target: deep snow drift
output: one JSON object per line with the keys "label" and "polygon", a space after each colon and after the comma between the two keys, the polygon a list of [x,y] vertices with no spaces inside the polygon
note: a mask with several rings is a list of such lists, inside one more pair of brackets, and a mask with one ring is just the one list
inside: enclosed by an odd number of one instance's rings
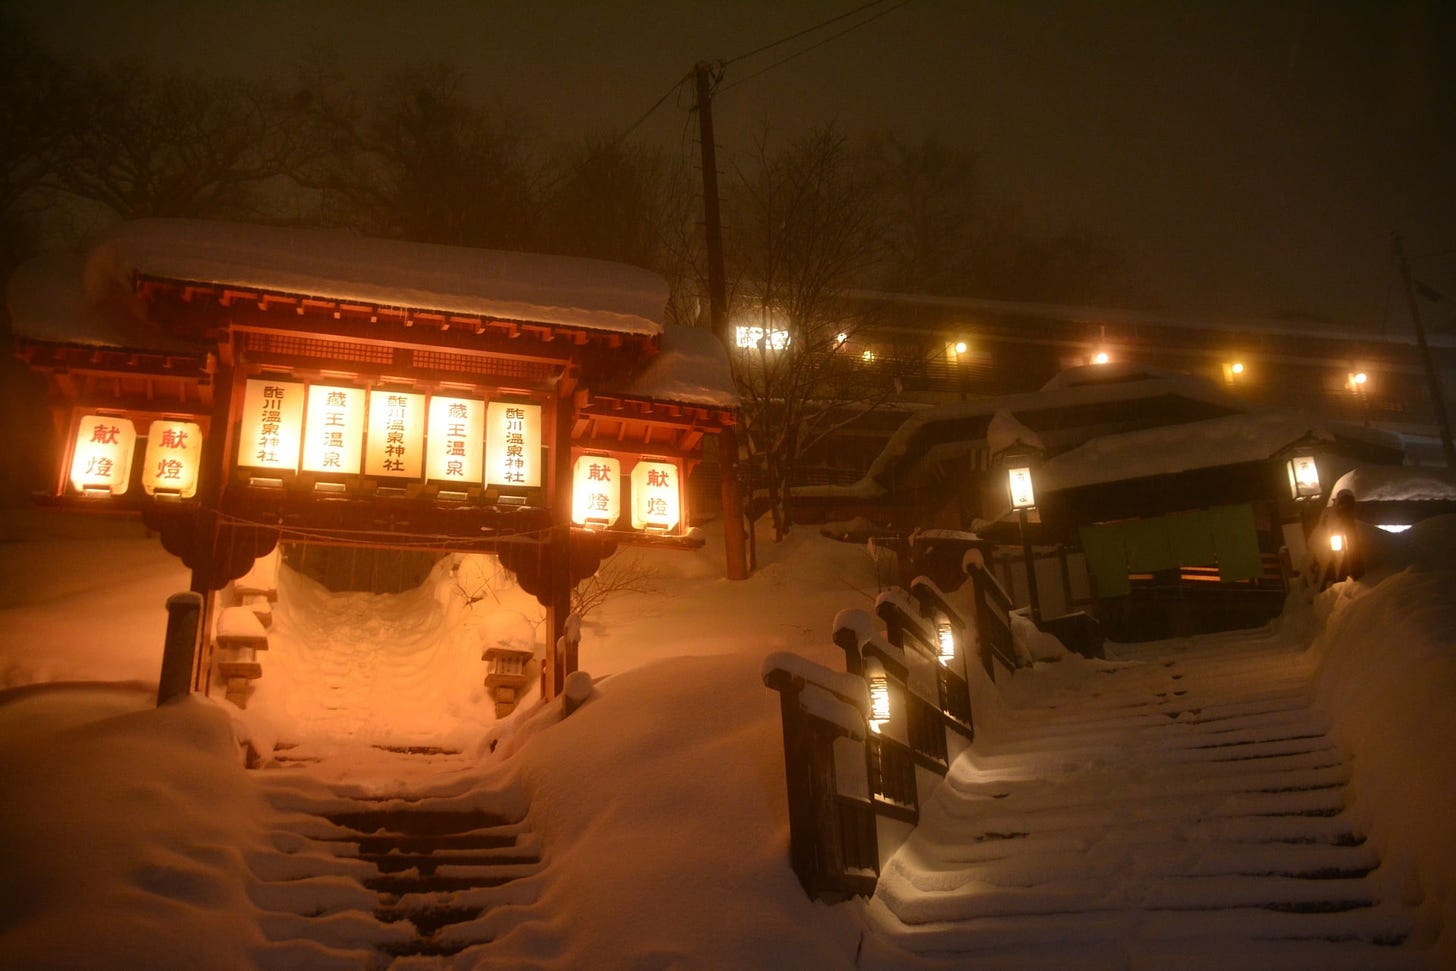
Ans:
{"label": "deep snow drift", "polygon": [[[838,610],[871,605],[875,568],[865,550],[800,531],[783,544],[760,543],[766,563],[746,582],[721,580],[721,551],[636,553],[656,593],[622,593],[585,619],[580,665],[599,679],[588,702],[568,720],[532,699],[508,721],[495,723],[481,687],[481,638],[517,638],[538,630],[534,605],[491,577],[488,564],[437,570],[430,587],[394,598],[333,595],[286,571],[276,623],[280,632],[247,715],[220,700],[195,698],[152,709],[167,595],[186,586],[185,572],[132,522],[87,522],[28,511],[11,518],[0,554],[0,801],[1,966],[9,968],[150,967],[262,968],[351,966],[341,940],[304,960],[259,930],[260,858],[276,847],[287,814],[253,782],[309,773],[382,795],[432,789],[455,801],[489,801],[516,787],[527,797],[546,865],[512,912],[522,917],[487,948],[463,952],[449,967],[852,967],[861,941],[860,905],[828,906],[807,901],[789,868],[778,698],[758,680],[764,655],[788,649],[836,669],[843,659],[827,635]],[[1445,553],[1456,544],[1456,521],[1443,518],[1387,538],[1368,575],[1291,606],[1271,634],[1307,647],[1320,669],[1315,693],[1355,763],[1355,811],[1407,901],[1419,907],[1418,934],[1441,966],[1456,966],[1456,840],[1446,819],[1456,800],[1456,657],[1456,574]],[[1107,663],[1068,658],[1040,663],[1000,683],[1001,703],[1013,709],[1076,690]],[[268,752],[275,740],[313,741],[322,760],[312,769],[243,770],[241,738]],[[367,748],[372,741],[442,738],[461,751],[445,772]],[[471,604],[463,590],[484,577],[489,594]],[[329,694],[350,699],[325,718]],[[987,719],[981,738],[994,741],[995,719]]]}

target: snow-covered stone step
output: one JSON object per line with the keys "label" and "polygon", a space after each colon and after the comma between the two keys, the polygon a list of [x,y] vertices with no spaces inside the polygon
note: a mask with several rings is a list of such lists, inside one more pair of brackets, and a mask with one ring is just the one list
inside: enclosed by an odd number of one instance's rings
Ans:
{"label": "snow-covered stone step", "polygon": [[1141,910],[980,918],[966,921],[905,925],[887,910],[871,904],[870,916],[902,952],[868,947],[859,967],[887,971],[908,967],[998,969],[1005,971],[1126,971],[1130,968],[1227,970],[1231,968],[1272,969],[1302,971],[1429,971],[1429,962],[1422,955],[1396,947],[1410,933],[1410,923],[1402,915],[1383,913],[1294,915],[1273,911],[1243,908],[1196,913],[1170,912],[1150,916]]}
{"label": "snow-covered stone step", "polygon": [[[923,875],[947,872],[974,875],[995,883],[1000,876],[994,865],[1013,860],[1020,874],[1064,872],[1069,859],[1076,859],[1086,869],[1131,866],[1138,852],[1169,844],[1169,833],[1153,827],[1098,838],[1088,834],[1030,835],[1010,846],[1006,840],[993,839],[947,847],[933,857],[916,859],[914,869],[905,873],[909,882],[926,890],[932,885]],[[1283,875],[1317,877],[1362,876],[1377,868],[1379,861],[1373,851],[1361,843],[1293,842],[1223,839],[1201,832],[1186,834],[1186,844],[1138,865],[1142,873],[1174,875]]]}

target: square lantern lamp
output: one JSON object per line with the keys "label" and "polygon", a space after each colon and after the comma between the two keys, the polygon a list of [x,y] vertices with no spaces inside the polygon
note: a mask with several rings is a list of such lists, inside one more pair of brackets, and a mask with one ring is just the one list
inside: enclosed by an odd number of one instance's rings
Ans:
{"label": "square lantern lamp", "polygon": [[1286,467],[1292,499],[1299,502],[1320,498],[1321,493],[1321,485],[1316,461],[1313,455],[1295,455],[1288,460]]}

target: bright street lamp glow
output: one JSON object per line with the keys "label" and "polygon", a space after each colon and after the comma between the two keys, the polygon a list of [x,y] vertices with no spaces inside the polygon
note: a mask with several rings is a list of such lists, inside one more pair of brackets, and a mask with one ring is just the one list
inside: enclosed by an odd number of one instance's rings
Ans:
{"label": "bright street lamp glow", "polygon": [[968,344],[964,341],[957,341],[954,345],[954,350],[957,355],[961,355],[966,353],[968,349]]}
{"label": "bright street lamp glow", "polygon": [[1104,351],[1099,351],[1094,354],[1092,358],[1092,363],[1096,365],[1104,365],[1110,362],[1110,357],[1108,353]]}

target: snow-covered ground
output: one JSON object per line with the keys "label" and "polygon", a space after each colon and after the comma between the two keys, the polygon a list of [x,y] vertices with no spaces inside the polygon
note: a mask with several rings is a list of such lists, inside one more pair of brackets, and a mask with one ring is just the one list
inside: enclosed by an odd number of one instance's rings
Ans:
{"label": "snow-covered ground", "polygon": [[[217,696],[152,707],[168,594],[186,587],[186,574],[135,522],[86,520],[27,510],[10,513],[0,539],[0,968],[369,968],[381,929],[349,875],[357,860],[337,859],[309,840],[326,808],[426,795],[430,805],[513,816],[529,804],[529,845],[540,847],[540,863],[480,899],[484,914],[458,927],[495,940],[452,957],[400,957],[394,967],[827,968],[896,960],[896,949],[863,940],[874,908],[809,902],[790,870],[778,697],[759,680],[763,657],[791,650],[835,669],[844,663],[828,637],[839,610],[872,604],[876,571],[865,550],[799,530],[785,544],[760,543],[764,563],[749,581],[722,580],[721,551],[636,553],[655,593],[622,593],[585,618],[580,666],[597,679],[588,702],[568,719],[531,697],[514,717],[497,723],[482,688],[481,643],[519,640],[539,631],[539,612],[480,560],[441,566],[425,589],[393,597],[332,594],[285,569],[264,674],[244,715]],[[1414,929],[1408,947],[1437,967],[1456,967],[1456,837],[1448,818],[1456,802],[1456,586],[1456,521],[1446,518],[1386,537],[1366,576],[1292,605],[1261,640],[1306,677],[1307,694],[1351,768],[1349,817],[1381,864],[1374,877]],[[982,758],[1018,779],[1053,774],[1044,757],[1018,756],[1014,727],[1053,705],[1071,705],[1120,677],[1210,645],[1179,643],[1139,647],[1120,661],[1047,660],[998,683],[968,758],[947,785],[964,787]],[[289,767],[244,770],[242,740],[267,757],[280,742]],[[449,751],[421,758],[378,749],[426,742]],[[1171,858],[1139,861],[1151,872],[1177,863]],[[1047,903],[1068,888],[1038,887]]]}

